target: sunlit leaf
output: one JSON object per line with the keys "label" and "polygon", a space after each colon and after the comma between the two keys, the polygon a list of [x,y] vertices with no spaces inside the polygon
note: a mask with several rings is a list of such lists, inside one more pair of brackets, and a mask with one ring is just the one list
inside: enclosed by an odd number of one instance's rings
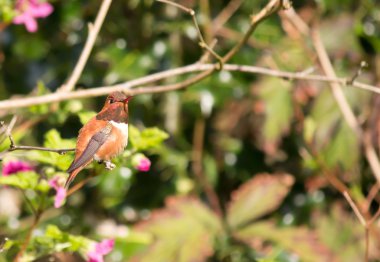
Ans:
{"label": "sunlit leaf", "polygon": [[318,262],[323,261],[335,261],[331,251],[323,244],[319,240],[315,233],[303,227],[276,227],[274,222],[269,221],[265,221],[261,222],[255,223],[241,229],[235,233],[235,236],[248,244],[252,244],[253,242],[258,240],[265,241],[269,241],[285,249],[295,253],[300,259],[300,261]]}
{"label": "sunlit leaf", "polygon": [[137,128],[132,125],[130,125],[129,129],[129,133],[130,141],[134,148],[138,150],[145,150],[157,147],[166,139],[170,136],[165,132],[156,127],[151,128],[147,128],[140,132]]}
{"label": "sunlit leaf", "polygon": [[[360,154],[358,139],[354,132],[349,127],[345,121],[342,114],[339,109],[334,98],[329,89],[325,89],[318,96],[313,106],[308,122],[313,121],[314,129],[308,129],[307,138],[309,142],[311,141],[316,150],[321,153],[326,162],[326,164],[332,167],[339,165],[348,170],[356,166]],[[360,106],[367,101],[367,96],[361,92],[354,90],[347,90],[345,93],[347,99],[354,110],[359,109]],[[350,151],[350,155],[346,153]]]}
{"label": "sunlit leaf", "polygon": [[[31,151],[28,155],[29,158],[43,163],[52,165],[62,170],[66,170],[69,166],[73,159],[73,154],[69,152],[63,155],[58,154],[53,152],[37,151]],[[54,129],[52,129],[45,134],[45,139],[44,146],[48,148],[59,149],[66,149],[75,147],[75,139],[62,139],[58,131]]]}
{"label": "sunlit leaf", "polygon": [[40,236],[35,237],[32,244],[41,247],[45,249],[47,254],[54,252],[68,251],[71,252],[82,252],[88,250],[89,245],[94,242],[93,241],[84,237],[69,234],[60,230],[57,226],[53,225],[48,225],[45,231],[45,234]]}
{"label": "sunlit leaf", "polygon": [[291,93],[291,82],[290,82],[275,78],[267,78],[260,83],[259,96],[264,103],[265,117],[264,124],[261,131],[264,140],[264,149],[269,153],[273,153],[283,135],[288,132],[293,114],[293,109]]}
{"label": "sunlit leaf", "polygon": [[136,229],[152,234],[153,240],[148,249],[143,252],[138,256],[134,257],[135,261],[141,261],[139,262],[150,261],[162,262],[171,261],[183,262],[192,261],[205,261],[214,252],[213,247],[214,239],[221,229],[221,224],[216,215],[196,199],[175,197],[167,199],[166,207],[160,210],[153,211],[151,218],[147,221],[137,225]]}
{"label": "sunlit leaf", "polygon": [[[343,261],[362,261],[365,250],[365,232],[363,227],[354,215],[349,215],[341,206],[336,205],[332,207],[329,215],[320,216],[315,220],[317,228],[317,232],[321,240]],[[378,242],[374,236],[370,234],[370,254],[379,257]],[[340,251],[344,250],[344,252]]]}
{"label": "sunlit leaf", "polygon": [[287,174],[270,175],[268,174],[259,174],[254,177],[232,193],[232,199],[228,207],[227,220],[231,227],[235,228],[252,221],[275,210],[281,203],[295,181],[292,176]]}
{"label": "sunlit leaf", "polygon": [[78,114],[80,121],[83,125],[87,123],[90,119],[96,115],[96,112],[92,111],[84,111],[86,112],[81,112]]}
{"label": "sunlit leaf", "polygon": [[7,176],[0,176],[0,185],[4,185],[9,186],[16,187],[24,190],[29,189],[37,190],[43,192],[47,192],[50,188],[46,180],[44,180],[40,179],[40,175],[32,171],[28,171],[26,172],[20,172]]}
{"label": "sunlit leaf", "polygon": [[[49,105],[45,104],[40,104],[42,105],[36,105],[32,106],[29,108],[30,112],[34,113],[35,114],[45,114],[49,112]],[[37,82],[36,93],[35,95],[39,95],[38,96],[50,93],[49,89],[48,89],[42,81]]]}

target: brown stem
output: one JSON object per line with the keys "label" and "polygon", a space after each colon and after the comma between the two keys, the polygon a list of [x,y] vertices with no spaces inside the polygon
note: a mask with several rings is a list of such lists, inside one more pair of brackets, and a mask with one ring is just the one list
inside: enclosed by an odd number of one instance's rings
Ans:
{"label": "brown stem", "polygon": [[37,226],[41,218],[44,211],[44,196],[41,196],[40,203],[38,208],[34,216],[33,222],[31,226],[28,230],[27,234],[23,243],[21,247],[14,260],[16,262],[20,262],[22,257],[26,250],[29,244],[34,230]]}
{"label": "brown stem", "polygon": [[[131,89],[137,86],[140,86],[159,81],[166,78],[193,72],[204,71],[203,73],[207,71],[207,75],[200,79],[199,81],[211,74],[214,70],[215,64],[201,64],[197,63],[157,73],[123,83],[112,86],[99,87],[62,93],[56,93],[40,96],[20,98],[0,101],[0,109],[4,109],[21,108],[30,106],[74,99],[94,97],[105,95],[115,91],[123,91],[128,95],[147,94],[172,91],[171,86],[155,86]],[[289,80],[306,80],[333,83],[338,83],[342,85],[346,85],[347,79],[345,78],[330,77],[321,75],[306,75],[299,72],[289,72],[253,66],[232,64],[224,64],[223,69],[227,71],[266,75],[276,77],[283,78]],[[355,81],[352,86],[361,89],[380,94],[380,89],[379,87],[366,84]],[[176,89],[186,88],[187,86],[182,85]],[[186,83],[192,84],[195,81],[187,81]]]}
{"label": "brown stem", "polygon": [[369,233],[369,228],[367,227],[365,227],[365,256],[364,261],[367,262],[369,261],[369,244],[370,238],[369,240],[370,234],[369,236],[370,231]]}
{"label": "brown stem", "polygon": [[94,24],[90,23],[88,26],[88,35],[83,49],[72,73],[70,77],[67,82],[58,89],[58,92],[64,92],[71,91],[75,86],[82,73],[86,63],[92,50],[96,40],[99,32],[112,1],[113,0],[103,0],[100,8],[96,18]]}
{"label": "brown stem", "polygon": [[[200,81],[207,77],[220,68],[220,64],[214,64],[211,69],[208,69],[191,78],[184,81],[184,82],[173,85],[157,87],[148,89],[146,88],[141,88],[133,90],[130,90],[131,87],[153,82],[162,79],[165,74],[166,73],[166,77],[176,75],[172,73],[175,71],[177,75],[183,73],[183,69],[171,70],[171,74],[165,72],[155,74],[122,84],[111,87],[102,87],[100,88],[63,93],[57,93],[36,97],[32,97],[7,101],[0,101],[0,109],[17,108],[44,103],[54,102],[83,97],[98,96],[106,94],[115,91],[123,91],[128,95],[133,95],[145,93],[154,93],[171,91],[187,87]],[[241,48],[246,42],[255,30],[258,24],[274,12],[280,9],[282,1],[276,0],[272,0],[251,20],[251,25],[249,29],[241,40],[223,57],[221,62],[224,64],[230,60]],[[160,0],[161,2],[170,3],[173,5],[173,2],[165,0]],[[198,67],[201,65],[195,65]]]}
{"label": "brown stem", "polygon": [[221,217],[222,215],[222,209],[217,195],[211,184],[210,184],[203,171],[203,151],[205,131],[205,119],[202,117],[196,121],[193,139],[193,147],[192,158],[193,162],[192,166],[193,172],[200,185],[201,185],[212,208],[215,212],[217,214]]}
{"label": "brown stem", "polygon": [[76,184],[69,189],[67,193],[67,197],[73,194],[80,189],[95,176],[93,175],[91,175],[87,177]]}
{"label": "brown stem", "polygon": [[219,29],[221,29],[223,26],[229,19],[238,9],[242,3],[242,0],[231,0],[227,5],[217,16],[212,22],[212,30],[214,31],[214,35]]}
{"label": "brown stem", "polygon": [[0,153],[0,162],[4,155],[10,152],[18,150],[32,150],[45,151],[52,152],[60,154],[63,154],[70,151],[75,151],[75,148],[65,149],[55,149],[42,147],[34,146],[16,146],[13,138],[12,135],[9,135],[10,145],[9,149],[6,150]]}

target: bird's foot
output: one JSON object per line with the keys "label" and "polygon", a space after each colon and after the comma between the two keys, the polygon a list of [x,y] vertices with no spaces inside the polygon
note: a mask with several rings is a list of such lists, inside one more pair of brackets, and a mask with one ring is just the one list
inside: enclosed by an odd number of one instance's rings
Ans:
{"label": "bird's foot", "polygon": [[109,161],[104,161],[105,167],[107,170],[111,170],[115,168],[116,166],[116,165]]}

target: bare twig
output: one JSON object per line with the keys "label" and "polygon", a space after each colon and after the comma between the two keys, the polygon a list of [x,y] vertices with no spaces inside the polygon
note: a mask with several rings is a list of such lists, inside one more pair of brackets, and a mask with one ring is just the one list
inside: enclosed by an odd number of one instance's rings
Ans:
{"label": "bare twig", "polygon": [[[224,38],[228,40],[233,39],[237,39],[241,37],[242,37],[243,34],[230,28],[224,27],[223,27],[216,32],[216,36],[218,36]],[[261,49],[268,47],[268,44],[263,43],[259,42],[256,39],[250,38],[247,41],[247,45],[254,48]]]}
{"label": "bare twig", "polygon": [[[0,110],[26,107],[34,105],[49,103],[74,99],[93,97],[106,95],[114,91],[122,91],[129,95],[156,93],[159,93],[154,89],[158,87],[148,87],[132,89],[137,86],[140,86],[159,81],[169,77],[200,71],[210,71],[214,69],[214,64],[199,64],[197,63],[186,66],[168,70],[143,77],[112,86],[106,86],[68,92],[59,94],[55,93],[39,96],[20,98],[0,101]],[[237,72],[259,74],[282,78],[290,80],[305,80],[338,83],[343,85],[347,82],[347,78],[340,78],[317,75],[306,75],[301,72],[289,72],[269,69],[267,68],[245,65],[225,64],[223,70]],[[355,81],[352,85],[353,87],[369,91],[380,94],[380,87],[373,86]],[[171,91],[160,88],[160,92]],[[211,72],[207,72],[208,76]]]}
{"label": "bare twig", "polygon": [[249,29],[248,29],[243,38],[241,38],[239,42],[223,57],[223,63],[225,63],[231,59],[243,46],[247,41],[252,34],[260,23],[266,18],[275,12],[279,10],[282,6],[282,1],[271,0],[258,14],[252,16]]}
{"label": "bare twig", "polygon": [[85,43],[83,50],[73,71],[68,81],[59,88],[58,92],[67,92],[73,90],[83,71],[85,65],[93,48],[99,32],[104,20],[107,13],[112,0],[103,0],[103,1],[96,18],[94,24],[90,23],[88,26],[88,36]]}
{"label": "bare twig", "polygon": [[21,262],[21,259],[26,250],[28,245],[29,245],[32,235],[32,234],[34,230],[37,226],[41,218],[43,213],[44,203],[44,198],[42,195],[40,201],[39,206],[34,215],[34,217],[33,222],[31,226],[28,230],[27,234],[23,243],[21,247],[14,260],[16,262]]}
{"label": "bare twig", "polygon": [[223,61],[220,55],[217,54],[205,41],[200,29],[194,10],[186,7],[177,3],[173,2],[169,0],[156,0],[159,2],[165,3],[176,7],[189,14],[192,18],[193,23],[197,31],[198,37],[200,42],[199,43],[200,47],[206,50],[212,55],[216,58],[219,64],[219,69],[220,71],[223,67]]}
{"label": "bare twig", "polygon": [[[206,51],[199,60],[198,63],[203,64],[208,62],[206,61],[208,61],[210,57],[210,53],[206,50]],[[217,39],[214,39],[210,44],[210,48],[212,48],[213,49],[217,43]]]}
{"label": "bare twig", "polygon": [[17,120],[17,116],[14,115],[11,120],[8,126],[7,127],[3,121],[1,122],[0,123],[1,130],[5,130],[2,132],[0,132],[0,135],[4,134],[4,138],[3,136],[0,140],[0,144],[1,144],[5,141],[4,140],[8,138],[11,133],[11,131],[13,128]]}
{"label": "bare twig", "polygon": [[350,85],[354,82],[356,78],[362,74],[362,70],[368,67],[368,63],[364,61],[362,61],[359,68],[352,77],[352,78],[348,80],[347,84]]}
{"label": "bare twig", "polygon": [[32,150],[45,151],[57,153],[62,155],[63,154],[70,151],[75,151],[75,148],[65,149],[55,149],[42,147],[34,146],[16,146],[13,138],[11,134],[9,134],[8,137],[10,141],[10,147],[6,150],[0,153],[0,161],[1,161],[3,156],[8,153],[13,151],[20,150],[26,150],[28,151]]}
{"label": "bare twig", "polygon": [[[364,89],[373,91],[378,94],[378,90],[369,87],[369,86],[358,83],[350,80],[355,80],[357,76],[354,76],[345,83],[337,82],[329,82],[330,84],[333,95],[343,115],[346,122],[353,131],[359,140],[364,146],[365,156],[378,183],[380,183],[380,161],[372,144],[363,132],[363,130],[356,117],[351,109],[343,92],[342,87],[351,82],[353,86]],[[311,38],[321,66],[327,77],[336,78],[336,74],[320,36],[319,31],[315,24],[311,31],[306,22],[305,24],[295,11],[291,8],[285,12],[286,16],[296,29],[306,37],[311,37]]]}
{"label": "bare twig", "polygon": [[368,193],[365,202],[364,209],[368,212],[370,208],[372,201],[374,200],[380,189],[380,184],[376,183],[371,187],[371,188]]}
{"label": "bare twig", "polygon": [[370,225],[372,225],[380,215],[380,207],[379,205],[377,212],[375,214],[368,223]]}
{"label": "bare twig", "polygon": [[242,3],[242,0],[231,0],[228,4],[217,16],[212,22],[212,27],[215,34],[229,19],[238,9]]}
{"label": "bare twig", "polygon": [[35,208],[32,203],[26,195],[24,191],[25,190],[20,189],[19,191],[21,192],[26,203],[31,210],[34,215],[38,214],[37,213],[37,210]]}
{"label": "bare twig", "polygon": [[80,189],[95,176],[91,175],[89,176],[77,183],[68,190],[66,197],[67,197],[73,194]]}
{"label": "bare twig", "polygon": [[[341,87],[338,83],[332,83],[331,81],[330,85],[335,99],[346,121],[350,127],[355,133],[359,141],[363,143],[365,150],[365,155],[379,184],[380,182],[380,161],[372,144],[369,140],[364,137],[363,131],[358,121],[350,107]],[[313,29],[311,34],[316,51],[318,56],[320,60],[321,65],[325,72],[327,76],[332,77],[336,77],[336,75],[321,39],[318,29]]]}
{"label": "bare twig", "polygon": [[220,204],[219,199],[215,191],[210,183],[205,176],[203,170],[203,151],[205,131],[205,125],[206,123],[203,117],[196,121],[193,137],[193,141],[192,162],[193,160],[192,169],[194,174],[199,183],[202,187],[210,203],[210,205],[217,215],[218,214],[221,218],[222,214],[222,209]]}
{"label": "bare twig", "polygon": [[[344,94],[341,86],[337,83],[331,83],[330,84],[333,95],[346,121],[350,127],[356,134],[359,139],[362,135],[362,131],[360,126]],[[319,30],[315,27],[311,32],[311,36],[313,41],[313,44],[317,53],[322,68],[327,76],[331,77],[336,78],[335,70],[334,69],[329,58],[326,50],[320,36]]]}
{"label": "bare twig", "polygon": [[347,190],[346,190],[342,192],[342,195],[346,198],[347,202],[348,202],[359,220],[361,224],[365,227],[367,226],[367,222],[366,220],[360,211],[358,207],[354,202],[349,194]]}

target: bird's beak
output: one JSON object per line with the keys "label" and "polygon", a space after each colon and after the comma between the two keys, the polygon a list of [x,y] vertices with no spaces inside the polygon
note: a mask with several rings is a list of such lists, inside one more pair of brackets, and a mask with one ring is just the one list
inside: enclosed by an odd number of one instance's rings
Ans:
{"label": "bird's beak", "polygon": [[133,96],[129,96],[122,102],[127,103],[133,98]]}

